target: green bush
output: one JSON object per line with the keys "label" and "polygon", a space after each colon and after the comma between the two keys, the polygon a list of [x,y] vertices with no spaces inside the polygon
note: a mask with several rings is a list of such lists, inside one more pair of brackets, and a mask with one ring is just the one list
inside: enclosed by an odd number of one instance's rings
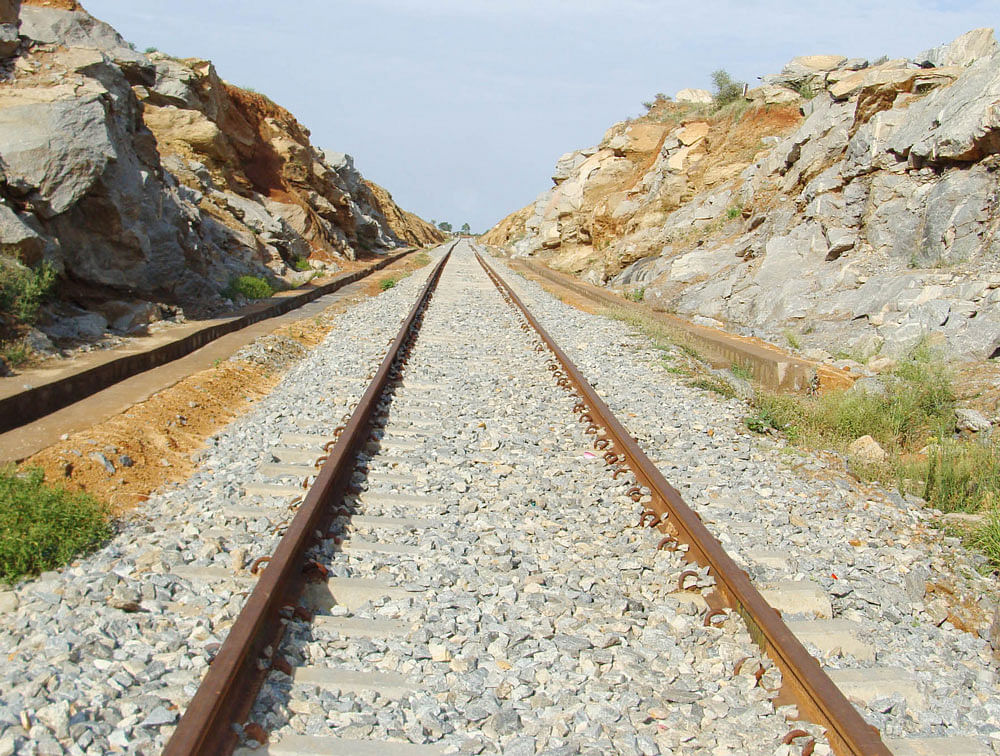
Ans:
{"label": "green bush", "polygon": [[310,264],[307,258],[296,258],[293,262],[293,267],[296,271],[303,272],[310,270],[311,268]]}
{"label": "green bush", "polygon": [[19,475],[10,467],[0,470],[0,580],[13,583],[22,577],[63,566],[76,556],[96,548],[111,535],[108,509],[88,494],[71,492],[44,484],[44,473],[39,469],[31,469]]}
{"label": "green bush", "polygon": [[729,74],[722,68],[713,72],[711,75],[715,88],[714,103],[718,109],[730,103],[742,98],[745,86],[744,82],[733,80]]}
{"label": "green bush", "polygon": [[394,287],[397,283],[398,279],[394,277],[388,277],[381,280],[379,285],[382,291],[386,291]]}
{"label": "green bush", "polygon": [[243,275],[233,279],[226,293],[229,298],[233,298],[236,294],[240,294],[249,299],[261,299],[270,297],[275,292],[272,287],[264,278],[247,275]]}
{"label": "green bush", "polygon": [[34,322],[39,307],[51,291],[55,283],[56,275],[54,269],[45,262],[33,270],[10,258],[2,258],[0,262],[0,312],[12,316],[16,323],[30,324]]}

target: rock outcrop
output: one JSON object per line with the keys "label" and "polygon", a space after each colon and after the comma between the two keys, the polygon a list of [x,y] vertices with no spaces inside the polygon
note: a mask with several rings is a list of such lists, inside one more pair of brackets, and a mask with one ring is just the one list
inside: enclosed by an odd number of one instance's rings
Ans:
{"label": "rock outcrop", "polygon": [[[105,328],[136,331],[158,312],[178,306],[190,317],[211,313],[229,305],[224,293],[233,278],[245,274],[265,277],[278,288],[299,284],[311,275],[300,268],[334,267],[362,251],[379,253],[399,246],[441,240],[434,228],[399,209],[385,191],[374,191],[357,172],[349,155],[322,152],[311,144],[309,132],[287,111],[261,95],[223,82],[209,61],[135,52],[110,26],[93,18],[75,3],[28,0],[20,10],[19,44],[0,86],[0,249],[10,264],[52,266],[59,274],[61,302],[49,308],[39,326],[58,339],[89,338]],[[0,52],[9,9],[18,5],[0,0]],[[75,317],[87,328],[65,328]]]}
{"label": "rock outcrop", "polygon": [[735,331],[860,360],[898,358],[926,340],[941,344],[954,359],[982,360],[1000,356],[1000,178],[1000,52],[991,29],[979,29],[912,59],[875,63],[833,55],[797,57],[738,104],[718,111],[708,105],[664,103],[639,120],[614,126],[598,146],[564,155],[557,164],[554,187],[492,229],[484,239],[519,255],[537,255],[553,266],[622,290],[644,289],[646,301],[686,316],[710,318]]}

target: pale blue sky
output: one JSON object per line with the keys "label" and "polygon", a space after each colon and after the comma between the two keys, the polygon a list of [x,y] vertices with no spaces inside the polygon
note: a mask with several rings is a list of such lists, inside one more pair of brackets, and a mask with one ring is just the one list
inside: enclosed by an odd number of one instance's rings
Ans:
{"label": "pale blue sky", "polygon": [[671,95],[683,87],[710,88],[710,72],[720,67],[752,84],[758,76],[775,72],[792,56],[830,52],[853,56],[909,56],[979,26],[1000,26],[1000,3],[990,0],[960,2],[843,0],[836,2],[757,0],[691,0],[681,3],[640,0],[336,0],[82,0],[90,12],[113,25],[141,50],[152,45],[172,55],[211,58],[223,79],[259,90],[293,112],[311,131],[316,146],[352,153],[363,174],[388,188],[401,205],[426,217],[484,230],[552,184],[548,176],[561,153],[596,143],[610,124],[642,112],[641,103],[659,91]]}

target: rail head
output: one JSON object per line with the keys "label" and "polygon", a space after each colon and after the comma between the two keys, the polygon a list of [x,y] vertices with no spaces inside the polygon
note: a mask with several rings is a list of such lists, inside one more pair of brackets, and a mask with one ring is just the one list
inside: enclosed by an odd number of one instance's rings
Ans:
{"label": "rail head", "polygon": [[268,646],[276,654],[284,626],[283,616],[296,607],[305,581],[303,570],[305,553],[316,537],[317,529],[324,530],[332,519],[335,501],[346,491],[357,453],[366,440],[380,397],[388,384],[398,358],[413,336],[413,329],[432,294],[453,249],[453,244],[433,269],[346,426],[333,446],[329,455],[232,627],[163,752],[164,756],[214,756],[231,753],[239,741],[234,725],[243,722],[270,667],[258,665]]}
{"label": "rail head", "polygon": [[495,285],[521,313],[555,357],[573,388],[585,403],[594,423],[603,426],[638,481],[651,491],[656,513],[662,522],[669,522],[677,531],[679,539],[689,546],[688,558],[710,568],[725,603],[741,616],[754,640],[782,671],[783,688],[799,705],[799,714],[825,727],[831,746],[839,756],[892,756],[877,730],[866,722],[754,586],[747,575],[731,558],[677,491],[664,477],[612,412],[568,356],[551,337],[518,296],[481,254],[476,253],[477,259]]}

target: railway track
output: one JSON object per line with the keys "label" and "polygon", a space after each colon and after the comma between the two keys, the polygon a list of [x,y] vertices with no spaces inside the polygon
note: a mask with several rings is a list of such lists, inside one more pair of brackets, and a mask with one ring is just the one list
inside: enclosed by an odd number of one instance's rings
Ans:
{"label": "railway track", "polygon": [[[185,712],[174,730],[169,709],[150,725],[171,736],[163,753],[379,754],[520,753],[990,754],[983,738],[881,738],[849,699],[867,715],[898,691],[886,670],[863,671],[875,657],[844,621],[815,619],[833,613],[814,582],[755,585],[659,472],[563,350],[548,336],[497,267],[464,242],[451,246],[421,282],[419,295],[386,349],[390,328],[359,344],[355,367],[333,376],[315,375],[315,391],[272,403],[266,431],[226,443],[243,458],[231,468],[242,480],[191,504],[218,508],[224,527],[188,526],[185,561],[162,558],[149,581],[173,590],[165,611],[206,650],[179,679]],[[852,674],[826,673],[802,643],[818,654],[854,659]],[[94,747],[143,748],[115,734],[127,729],[120,726]],[[176,588],[176,582],[202,586],[191,597]],[[211,471],[193,485],[210,487]],[[154,608],[144,600],[124,611]]]}
{"label": "railway track", "polygon": [[[421,341],[422,326],[450,251],[435,269],[353,414],[334,431],[286,439],[312,446],[320,472],[315,476],[308,465],[270,465],[268,471],[312,487],[304,498],[289,486],[287,496],[302,504],[168,746],[166,754],[213,753],[233,747],[242,721],[243,738],[264,744],[277,729],[272,753],[443,753],[440,745],[418,745],[422,740],[454,734],[461,710],[428,702],[427,720],[410,728],[417,744],[397,745],[386,738],[346,739],[317,733],[335,696],[346,694],[350,705],[341,721],[351,733],[408,734],[404,718],[380,728],[374,702],[413,695],[427,682],[411,675],[382,671],[385,658],[406,654],[392,646],[419,635],[414,644],[434,663],[455,666],[447,638],[420,630],[421,618],[397,605],[421,603],[403,593],[417,576],[406,569],[437,551],[451,552],[453,541],[441,539],[448,511],[428,468],[435,463],[454,474],[468,462],[459,455],[443,461],[428,454],[427,439],[461,432],[446,420],[463,411],[463,392],[430,369],[443,363],[467,364],[488,340],[474,328],[462,335],[461,318],[468,318],[467,301],[490,297],[482,272],[514,309],[529,347],[548,358],[544,366],[569,397],[584,433],[574,443],[589,441],[614,482],[605,495],[639,505],[639,525],[663,531],[655,550],[681,554],[664,572],[679,571],[673,601],[700,609],[705,635],[738,616],[766,656],[751,653],[730,662],[734,680],[748,667],[761,686],[772,662],[781,676],[781,694],[798,706],[796,714],[822,726],[822,736],[837,754],[890,754],[876,730],[868,725],[678,494],[662,476],[592,388],[494,269],[479,256],[480,277],[468,255],[453,263],[454,275],[438,326]],[[547,626],[540,638],[572,657],[595,644],[584,636],[560,635]],[[499,610],[460,632],[510,641],[510,635],[488,628],[517,613]],[[815,752],[817,728],[789,727],[780,740],[787,745],[802,740],[802,754]],[[632,751],[652,750],[653,738],[633,726],[623,728]],[[480,363],[476,383],[502,379],[504,360]],[[305,460],[311,455],[288,447],[271,452],[279,460]],[[373,603],[389,607],[390,618],[362,610]],[[367,577],[329,577],[346,560],[349,573]],[[545,585],[546,567],[538,565],[533,586]],[[250,712],[253,695],[263,682],[262,701]],[[536,636],[526,627],[513,629],[523,641]],[[534,754],[536,737],[516,747]],[[515,676],[514,683],[537,683],[529,666],[527,680]],[[298,715],[306,731],[298,733],[290,720]],[[519,586],[514,581],[507,594],[516,600]],[[501,672],[514,669],[509,661],[499,664]],[[376,579],[388,572],[395,578],[387,582]],[[481,679],[483,695],[491,688]]]}

